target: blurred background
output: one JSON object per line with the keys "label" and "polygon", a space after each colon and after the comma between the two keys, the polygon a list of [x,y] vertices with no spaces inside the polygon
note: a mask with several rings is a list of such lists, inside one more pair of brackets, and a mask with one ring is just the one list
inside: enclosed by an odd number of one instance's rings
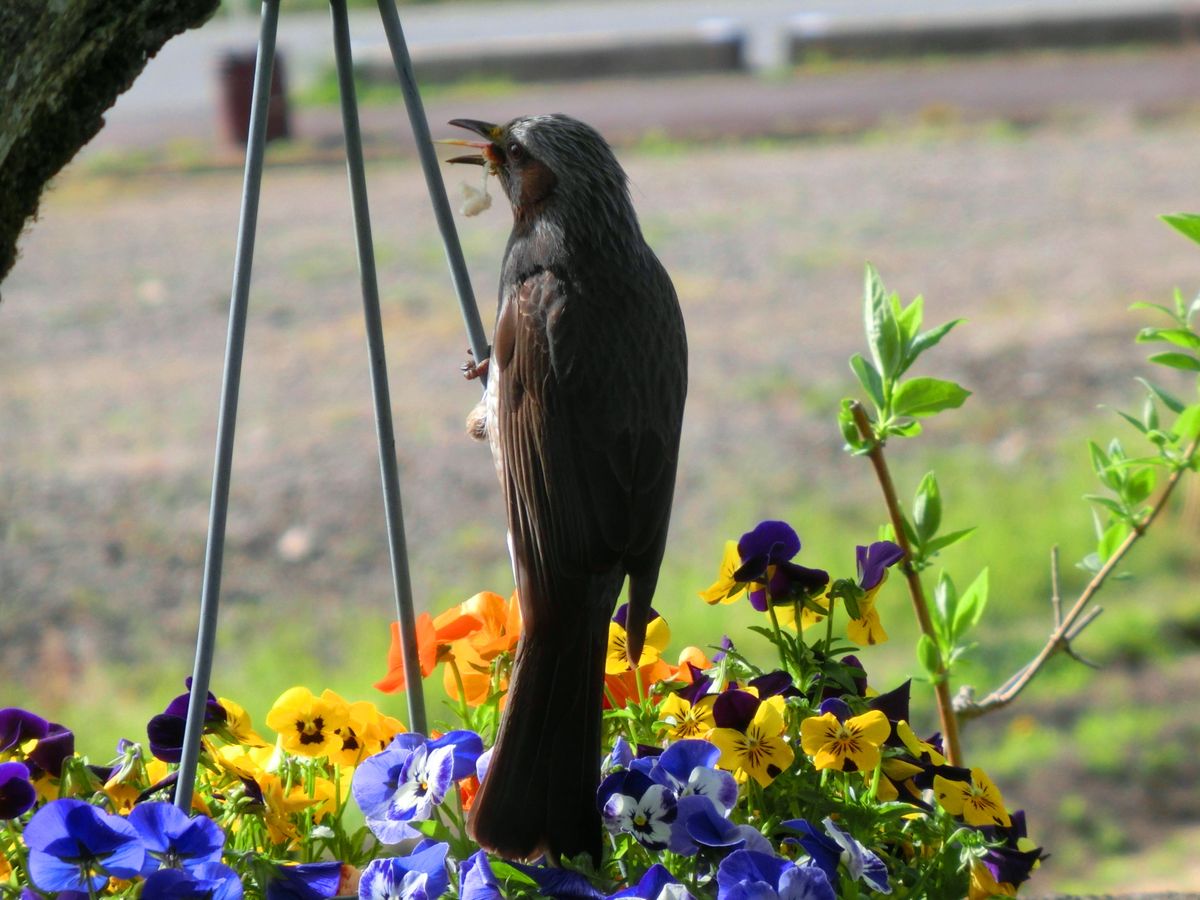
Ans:
{"label": "blurred background", "polygon": [[[563,111],[595,124],[618,148],[648,239],[672,274],[689,324],[691,384],[672,535],[656,605],[672,625],[674,651],[750,625],[746,606],[706,608],[695,595],[714,578],[723,545],[766,517],[789,519],[806,543],[800,561],[853,575],[854,545],[872,540],[886,516],[869,465],[842,452],[835,410],[855,390],[846,358],[862,349],[861,284],[866,261],[905,299],[924,294],[927,323],[966,318],[917,373],[956,379],[975,392],[965,407],[889,450],[905,498],[927,470],[938,472],[948,529],[979,527],[941,560],[962,587],[989,564],[992,601],[960,680],[989,691],[1035,653],[1051,627],[1049,551],[1059,546],[1068,599],[1088,580],[1073,564],[1094,549],[1087,439],[1136,438],[1112,409],[1141,409],[1140,375],[1185,390],[1147,364],[1132,337],[1150,319],[1128,306],[1200,289],[1200,254],[1155,216],[1200,209],[1200,6],[1174,0],[753,0],[446,2],[400,7],[435,136],[452,136],[446,120]],[[192,664],[241,178],[245,118],[258,12],[230,2],[207,25],[170,41],[108,115],[108,124],[48,191],[0,302],[0,706],[20,705],[75,729],[81,750],[101,762],[181,690]],[[328,22],[323,3],[286,0],[280,24],[281,75],[260,214],[234,469],[214,691],[244,703],[258,721],[287,686],[328,687],[403,715],[403,697],[378,694],[393,611],[356,265]],[[1200,725],[1194,697],[1200,673],[1200,490],[1192,483],[1101,597],[1104,613],[1077,644],[1098,672],[1060,656],[1013,708],[966,727],[966,754],[998,782],[1010,807],[1028,809],[1032,836],[1052,853],[1029,893],[1200,890]],[[407,528],[418,607],[436,612],[481,590],[511,592],[499,492],[486,446],[468,441],[462,423],[479,392],[458,375],[467,345],[377,12],[372,3],[351,12]],[[458,225],[489,333],[509,215],[502,205]],[[861,655],[877,689],[918,673],[909,603],[895,579],[879,603],[892,641]],[[935,728],[930,690],[914,690],[918,732]],[[428,682],[436,718],[444,716],[437,676]],[[452,196],[465,173],[445,171]]]}

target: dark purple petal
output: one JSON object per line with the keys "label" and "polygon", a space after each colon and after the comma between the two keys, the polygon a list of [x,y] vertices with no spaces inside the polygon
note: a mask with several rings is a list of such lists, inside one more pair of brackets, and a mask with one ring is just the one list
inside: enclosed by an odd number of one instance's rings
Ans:
{"label": "dark purple petal", "polygon": [[758,676],[748,682],[748,686],[756,688],[760,699],[766,699],[773,696],[780,695],[787,697],[801,696],[800,692],[796,689],[791,675],[785,671],[779,670]]}
{"label": "dark purple petal", "polygon": [[893,725],[892,734],[886,743],[890,746],[903,746],[903,742],[899,738],[894,727],[897,722],[910,720],[910,700],[911,680],[907,680],[893,690],[870,699],[867,704],[869,709],[881,711]]}
{"label": "dark purple petal", "polygon": [[874,542],[868,547],[859,545],[856,550],[856,556],[859,584],[863,590],[870,591],[882,581],[887,568],[899,562],[905,555],[903,550],[896,544],[889,541]]}
{"label": "dark purple petal", "polygon": [[713,682],[711,678],[702,674],[702,671],[688,661],[688,666],[692,676],[692,683],[676,692],[682,698],[694,705],[707,693]]}
{"label": "dark purple petal", "polygon": [[542,895],[557,900],[604,900],[604,894],[595,888],[585,876],[578,872],[567,869],[528,865],[514,862],[512,866],[532,878],[541,890]]}
{"label": "dark purple petal", "polygon": [[148,742],[152,753],[155,757],[165,762],[177,763],[181,760],[186,722],[185,717],[164,713],[155,716],[148,722],[147,729]]}
{"label": "dark purple petal", "polygon": [[981,860],[997,883],[1017,886],[1028,880],[1035,865],[1047,856],[1040,847],[1025,852],[1009,847],[1000,847],[988,849]]}
{"label": "dark purple petal", "polygon": [[913,783],[922,790],[930,789],[933,785],[934,777],[939,776],[947,780],[967,782],[971,782],[971,773],[969,769],[947,765],[926,765],[923,772],[913,776]]}
{"label": "dark purple petal", "polygon": [[713,716],[717,727],[728,728],[744,732],[753,719],[761,702],[758,697],[745,691],[735,689],[725,691],[718,695],[713,708]]}
{"label": "dark purple petal", "polygon": [[58,723],[49,723],[46,735],[39,739],[36,745],[27,755],[27,760],[37,768],[55,778],[60,777],[64,761],[74,755],[75,738],[73,732]]}
{"label": "dark purple petal", "polygon": [[766,612],[768,608],[767,592],[764,588],[750,591],[748,596],[751,606],[756,610],[760,612]]}
{"label": "dark purple petal", "polygon": [[[795,530],[785,522],[772,520],[762,522],[750,532],[743,534],[738,543],[738,551],[744,565],[751,560],[761,558],[762,563],[756,574],[764,572],[768,564],[789,560],[797,554],[801,548],[801,542]],[[735,572],[735,579],[741,581],[750,579],[739,577]]]}
{"label": "dark purple petal", "polygon": [[829,573],[824,570],[811,568],[788,562],[779,562],[775,567],[769,581],[768,589],[772,603],[792,602],[798,598],[816,596],[829,584]]}
{"label": "dark purple petal", "polygon": [[453,746],[453,757],[452,780],[457,781],[475,774],[477,761],[483,750],[483,743],[481,737],[473,731],[465,730],[454,730],[428,742],[430,752],[440,747],[449,745]]}
{"label": "dark purple petal", "polygon": [[0,710],[0,752],[8,751],[32,739],[41,739],[48,733],[49,725],[48,721],[24,709],[9,707]]}
{"label": "dark purple petal", "polygon": [[821,703],[819,710],[821,715],[832,713],[839,721],[844,722],[854,714],[847,703],[839,698],[834,697],[826,700]]}
{"label": "dark purple petal", "polygon": [[30,780],[29,768],[19,762],[0,763],[0,820],[16,818],[32,808],[37,798],[37,792]]}

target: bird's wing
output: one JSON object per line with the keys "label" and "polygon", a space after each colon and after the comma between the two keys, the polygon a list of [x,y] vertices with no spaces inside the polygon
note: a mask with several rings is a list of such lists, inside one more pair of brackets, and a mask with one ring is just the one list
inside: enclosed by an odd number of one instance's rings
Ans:
{"label": "bird's wing", "polygon": [[628,548],[636,448],[629,430],[613,426],[610,393],[614,388],[581,360],[593,354],[588,339],[574,332],[564,320],[570,299],[568,285],[545,269],[506,292],[497,323],[493,357],[499,367],[498,436],[504,474],[504,490],[523,604],[536,617],[539,605],[564,596],[590,576],[611,570]]}

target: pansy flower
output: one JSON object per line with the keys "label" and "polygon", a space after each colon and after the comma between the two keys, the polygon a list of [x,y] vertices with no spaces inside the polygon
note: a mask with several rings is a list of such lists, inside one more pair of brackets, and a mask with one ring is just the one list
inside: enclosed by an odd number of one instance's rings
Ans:
{"label": "pansy flower", "polygon": [[981,826],[980,831],[991,841],[998,841],[997,845],[988,848],[984,855],[973,860],[971,870],[970,900],[978,900],[995,895],[1015,896],[1020,885],[1029,879],[1033,871],[1047,855],[1027,837],[1024,811],[1012,812],[1010,826]]}
{"label": "pansy flower", "polygon": [[413,733],[399,734],[385,750],[366,759],[355,771],[352,783],[353,796],[366,817],[368,825],[379,840],[385,843],[393,843],[418,834],[410,823],[428,819],[436,806],[440,804],[454,781],[473,775],[483,743],[474,732],[453,732],[431,743],[422,735]]}
{"label": "pansy flower", "polygon": [[361,900],[438,900],[449,888],[449,878],[444,866],[449,844],[422,842],[414,852],[407,856],[372,860],[365,868],[360,879],[358,895]]}
{"label": "pansy flower", "polygon": [[726,541],[724,551],[717,578],[713,584],[704,590],[699,592],[699,596],[709,605],[734,603],[746,593],[747,585],[735,579],[734,574],[743,566],[736,541]]}
{"label": "pansy flower", "polygon": [[486,851],[479,850],[466,860],[460,868],[459,900],[504,900],[495,876],[491,868]]}
{"label": "pansy flower", "polygon": [[717,871],[718,900],[837,900],[827,875],[819,868],[814,866],[798,866],[792,861],[770,854],[747,850],[738,850],[725,857]]}
{"label": "pansy flower", "polygon": [[880,747],[892,731],[884,712],[872,710],[857,716],[850,715],[851,710],[842,700],[832,699],[821,704],[822,715],[805,718],[801,723],[801,743],[803,751],[813,758],[814,766],[819,770],[825,769],[846,770],[848,765],[860,771],[869,772],[879,764],[881,757]]}
{"label": "pansy flower", "polygon": [[[610,622],[605,670],[606,674],[615,675],[623,673],[632,667],[628,654],[627,637],[628,603],[619,606]],[[670,640],[670,630],[665,619],[651,607],[647,620],[644,644],[638,663],[638,667],[644,667],[660,659]]]}
{"label": "pansy flower", "polygon": [[[188,690],[171,701],[162,713],[151,718],[147,725],[147,734],[151,751],[156,757],[166,762],[177,763],[181,761],[192,682],[190,675],[185,681]],[[223,725],[228,715],[210,691],[207,695],[204,716],[204,732],[209,733]]]}
{"label": "pansy flower", "polygon": [[[638,883],[610,895],[606,900],[694,900],[691,894],[671,874],[662,864],[655,863],[644,874]],[[462,900],[469,900],[465,896]]]}
{"label": "pansy flower", "polygon": [[859,842],[827,816],[823,821],[825,832],[819,831],[805,819],[798,819],[782,822],[783,826],[800,832],[801,837],[793,839],[807,851],[812,860],[812,864],[824,871],[831,883],[837,883],[839,866],[844,864],[852,881],[862,881],[874,891],[885,894],[891,893],[886,865],[875,853]]}
{"label": "pansy flower", "polygon": [[141,875],[148,875],[161,867],[191,869],[209,863],[220,862],[226,835],[215,822],[206,816],[189,817],[171,803],[162,801],[137,804],[127,817],[145,846],[146,853]]}
{"label": "pansy flower", "polygon": [[[379,752],[390,743],[395,736],[405,730],[401,722],[393,717],[383,715],[373,703],[366,701],[349,702],[342,700],[346,708],[346,720],[334,730],[341,743],[340,747],[329,754],[330,761],[341,766],[355,766],[365,758]],[[341,700],[333,691],[326,691],[333,698]]]}
{"label": "pansy flower", "polygon": [[597,798],[605,828],[612,834],[630,833],[644,846],[652,850],[665,850],[670,842],[673,824],[677,815],[675,794],[667,786],[656,782],[641,771],[632,768],[607,777],[598,790]]}
{"label": "pansy flower", "polygon": [[940,775],[934,776],[933,787],[938,803],[952,815],[962,817],[969,826],[1011,826],[1011,820],[1006,810],[999,790],[981,768],[972,768],[970,781],[951,780]]}
{"label": "pansy flower", "polygon": [[878,541],[867,546],[859,545],[856,549],[856,558],[858,577],[858,587],[865,593],[857,601],[857,616],[852,617],[847,626],[847,636],[860,645],[873,645],[885,642],[888,638],[875,607],[875,597],[886,579],[888,568],[900,562],[904,557],[904,551],[895,543],[888,541]]}
{"label": "pansy flower", "polygon": [[254,729],[249,715],[242,705],[228,698],[220,697],[218,702],[226,712],[225,725],[225,730],[234,743],[249,746],[266,746],[266,742]]}
{"label": "pansy flower", "polygon": [[716,726],[707,738],[721,750],[719,765],[741,780],[751,776],[764,788],[793,763],[795,753],[784,737],[785,727],[783,698],[779,696],[762,699],[749,692],[740,690],[728,690],[721,693],[714,702],[713,713]]}
{"label": "pansy flower", "polygon": [[24,839],[29,850],[28,873],[33,884],[41,890],[51,892],[75,890],[97,892],[107,883],[110,877],[129,879],[139,874],[144,861],[145,849],[134,827],[122,817],[108,813],[81,800],[67,798],[51,802],[35,813],[25,828]]}
{"label": "pansy flower", "polygon": [[265,900],[321,900],[335,896],[342,881],[342,864],[335,860],[305,864],[277,864],[269,867],[265,890]]}
{"label": "pansy flower", "polygon": [[795,531],[787,523],[779,521],[764,521],[751,531],[743,535],[738,543],[738,551],[742,564],[732,577],[739,582],[751,582],[750,601],[753,607],[764,613],[770,604],[789,603],[818,595],[830,581],[827,571],[800,566],[790,560],[801,550],[801,542]]}
{"label": "pansy flower", "polygon": [[160,868],[147,878],[140,894],[141,900],[191,900],[195,898],[206,898],[210,900],[242,900],[243,888],[240,878],[234,870],[220,862],[209,862],[189,869]]}
{"label": "pansy flower", "polygon": [[287,690],[277,699],[266,717],[266,724],[278,733],[282,747],[289,752],[309,758],[328,756],[342,748],[342,739],[338,734],[349,725],[349,709],[345,701],[332,691],[326,690],[318,698],[306,687],[297,686]]}
{"label": "pansy flower", "polygon": [[716,725],[712,712],[717,695],[707,694],[690,701],[686,692],[675,692],[667,696],[658,709],[658,719],[669,726],[665,733],[672,741],[690,738],[704,738]]}

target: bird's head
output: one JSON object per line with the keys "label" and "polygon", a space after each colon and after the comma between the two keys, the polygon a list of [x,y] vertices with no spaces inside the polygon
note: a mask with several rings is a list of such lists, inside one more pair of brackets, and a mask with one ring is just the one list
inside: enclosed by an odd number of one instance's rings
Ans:
{"label": "bird's head", "polygon": [[448,162],[486,166],[498,177],[517,219],[532,219],[550,213],[608,214],[621,218],[632,215],[624,172],[604,138],[591,126],[563,114],[519,117],[501,126],[473,119],[454,119],[449,124],[477,133],[483,140],[449,139],[438,143],[475,148],[480,152],[451,158]]}

